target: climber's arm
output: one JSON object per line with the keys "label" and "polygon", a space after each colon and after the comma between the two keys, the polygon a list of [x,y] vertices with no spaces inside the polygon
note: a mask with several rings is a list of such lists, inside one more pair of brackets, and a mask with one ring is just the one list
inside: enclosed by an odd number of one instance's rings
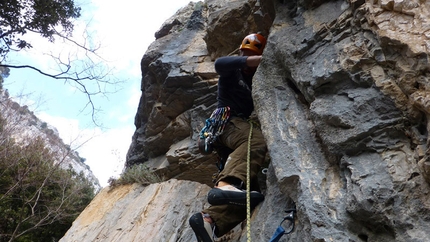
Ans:
{"label": "climber's arm", "polygon": [[249,67],[256,67],[260,64],[262,56],[260,55],[255,55],[253,56],[248,56],[246,61],[246,65]]}

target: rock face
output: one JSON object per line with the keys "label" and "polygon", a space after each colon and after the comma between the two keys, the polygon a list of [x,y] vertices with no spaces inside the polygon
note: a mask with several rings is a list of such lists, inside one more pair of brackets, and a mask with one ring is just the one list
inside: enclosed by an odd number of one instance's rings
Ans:
{"label": "rock face", "polygon": [[[283,236],[282,241],[426,241],[430,235],[430,199],[429,98],[430,2],[421,0],[348,0],[236,1],[208,0],[203,3],[191,3],[166,22],[156,34],[157,39],[150,47],[142,60],[142,95],[135,121],[136,129],[125,166],[144,163],[158,170],[169,183],[189,190],[205,188],[199,194],[177,193],[166,194],[172,200],[187,200],[191,195],[195,201],[205,202],[205,192],[211,184],[211,175],[215,170],[215,156],[200,156],[195,144],[199,132],[215,106],[217,76],[213,68],[213,60],[222,55],[232,53],[238,46],[242,37],[251,32],[260,31],[268,36],[268,43],[263,55],[263,60],[254,78],[253,88],[256,110],[269,150],[270,163],[266,181],[265,200],[254,212],[251,223],[253,241],[268,241],[285,215],[284,211],[295,204],[297,211],[296,229],[293,233]],[[165,217],[174,213],[167,209],[165,198],[159,197],[153,212],[161,210],[159,217],[168,227],[170,237],[152,241],[193,241],[192,232],[184,220],[207,204],[188,205],[177,223]],[[92,233],[94,224],[117,222],[106,216],[103,220],[88,221],[86,227],[76,221],[71,231],[84,229],[87,234]],[[128,232],[138,235],[147,230],[146,238],[153,236],[151,225],[143,224],[132,228]],[[246,241],[246,235],[239,226],[226,241]],[[138,216],[144,216],[143,208],[154,204],[141,202],[137,206],[140,212]],[[117,193],[128,193],[130,205],[138,200],[120,187]],[[69,233],[63,241],[84,240]],[[168,186],[162,183],[145,188],[151,190],[153,186]],[[113,207],[105,213],[117,213]]]}
{"label": "rock face", "polygon": [[[424,2],[402,1],[363,1],[359,2],[329,1],[311,9],[304,6],[296,6],[280,13],[282,4],[278,4],[278,12],[272,28],[264,60],[255,78],[254,88],[256,107],[270,151],[273,178],[269,180],[268,189],[276,191],[296,203],[298,210],[297,231],[290,236],[291,241],[422,241],[429,235],[426,228],[429,224],[429,185],[425,180],[428,174],[420,171],[418,163],[427,156],[427,113],[421,105],[429,73],[428,52],[429,39],[428,10],[430,5]],[[256,216],[255,223],[265,223],[264,216]],[[264,203],[260,211],[267,209],[272,205]],[[267,236],[259,234],[259,238],[264,241]]]}
{"label": "rock face", "polygon": [[[154,35],[158,38],[148,49],[141,62],[142,74],[142,95],[135,120],[136,130],[127,158],[126,168],[138,163],[145,163],[149,166],[156,168],[166,178],[187,179],[210,185],[212,184],[212,174],[218,170],[214,165],[216,158],[212,156],[202,156],[198,151],[196,144],[198,133],[204,126],[205,119],[210,116],[216,105],[217,77],[212,60],[220,55],[225,55],[235,50],[239,45],[245,33],[259,31],[255,16],[263,19],[265,24],[261,29],[268,33],[273,16],[268,13],[255,13],[264,9],[269,9],[273,12],[273,5],[269,2],[257,8],[257,1],[216,1],[190,3],[190,4],[164,23],[160,30]],[[246,19],[246,28],[231,19]],[[217,49],[212,53],[207,49]],[[215,48],[210,46],[220,46]]]}
{"label": "rock face", "polygon": [[188,218],[190,213],[194,212],[193,209],[198,208],[202,209],[204,205],[204,200],[194,198],[204,196],[209,190],[208,186],[194,182],[186,181],[180,181],[173,179],[161,184],[154,184],[144,187],[137,185],[129,185],[116,188],[112,190],[106,188],[101,191],[79,217],[75,220],[72,227],[60,241],[98,241],[102,242],[107,241],[131,241],[194,241],[192,229],[188,226]]}

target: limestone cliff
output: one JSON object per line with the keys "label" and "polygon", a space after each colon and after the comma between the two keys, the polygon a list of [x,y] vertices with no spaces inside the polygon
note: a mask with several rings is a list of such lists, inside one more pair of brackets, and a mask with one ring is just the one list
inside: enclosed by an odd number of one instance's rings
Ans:
{"label": "limestone cliff", "polygon": [[[220,56],[232,53],[238,46],[242,37],[251,32],[259,31],[268,36],[268,44],[263,55],[263,60],[254,78],[253,88],[256,112],[268,145],[270,162],[266,181],[265,200],[254,212],[251,223],[253,241],[268,241],[284,215],[284,210],[294,203],[297,208],[296,230],[291,234],[283,236],[282,241],[426,241],[430,236],[430,194],[429,104],[430,2],[422,0],[297,0],[279,1],[235,0],[206,0],[205,2],[191,3],[166,22],[155,35],[157,39],[149,48],[142,60],[142,95],[135,121],[136,129],[125,166],[129,167],[138,163],[145,163],[159,171],[168,182],[145,187],[121,188],[102,192],[77,220],[62,241],[97,241],[107,237],[109,241],[194,241],[193,235],[185,220],[193,213],[208,205],[205,201],[205,193],[211,185],[211,174],[215,172],[214,157],[200,155],[195,144],[197,135],[216,104],[216,74],[213,68],[213,60]],[[246,234],[239,227],[221,241],[246,241]],[[173,188],[174,192],[161,192],[149,200],[140,199],[136,192],[153,193],[153,189],[161,191],[165,186]],[[163,224],[163,236],[154,233],[161,220]],[[111,199],[117,201],[110,207],[100,201]],[[157,223],[146,217],[149,212],[158,218]],[[177,201],[180,208],[168,205]],[[126,232],[118,232],[119,228],[127,228]],[[95,229],[102,224],[104,229]]]}
{"label": "limestone cliff", "polygon": [[13,139],[24,145],[29,137],[39,137],[45,142],[54,155],[56,163],[58,163],[62,169],[71,169],[78,173],[83,173],[88,180],[92,183],[97,192],[101,187],[98,180],[92,172],[89,166],[84,163],[85,159],[81,157],[77,151],[71,149],[69,145],[65,144],[60,137],[56,128],[41,120],[26,106],[21,106],[11,98],[6,90],[0,89],[0,116],[6,120],[6,125],[2,129],[3,135]]}

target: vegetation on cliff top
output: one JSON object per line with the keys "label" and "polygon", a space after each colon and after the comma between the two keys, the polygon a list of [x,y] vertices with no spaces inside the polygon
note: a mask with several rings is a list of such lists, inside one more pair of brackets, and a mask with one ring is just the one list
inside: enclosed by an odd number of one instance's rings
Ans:
{"label": "vegetation on cliff top", "polygon": [[11,134],[11,126],[5,118],[0,116],[0,236],[0,241],[58,241],[70,227],[76,218],[93,199],[95,191],[93,184],[87,179],[83,173],[78,174],[74,170],[61,168],[61,163],[65,160],[58,160],[59,155],[53,148],[48,146],[41,137],[28,137],[18,142]]}

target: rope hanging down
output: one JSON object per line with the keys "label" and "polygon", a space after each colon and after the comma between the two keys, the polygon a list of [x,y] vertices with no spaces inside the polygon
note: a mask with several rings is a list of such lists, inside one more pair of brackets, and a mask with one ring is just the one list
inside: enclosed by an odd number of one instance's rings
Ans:
{"label": "rope hanging down", "polygon": [[246,188],[247,208],[247,241],[250,242],[251,242],[251,232],[250,219],[251,215],[250,196],[250,160],[251,146],[251,142],[253,127],[253,122],[249,120],[250,128],[248,139],[248,143],[247,162],[247,177]]}
{"label": "rope hanging down", "polygon": [[[247,224],[247,242],[251,242],[251,223],[250,225],[251,217],[250,194],[250,164],[251,156],[250,158],[251,150],[251,143],[253,128],[253,120],[248,120],[250,125],[250,129],[248,138],[247,165],[246,193],[247,205],[247,218],[246,216]],[[269,242],[278,242],[284,234],[289,234],[294,231],[295,225],[295,218],[296,208],[294,203],[294,207],[292,209],[288,209],[284,212],[288,213],[286,217],[282,220],[279,226],[272,237]],[[287,228],[289,228],[287,232],[282,225],[286,221],[288,221]]]}

